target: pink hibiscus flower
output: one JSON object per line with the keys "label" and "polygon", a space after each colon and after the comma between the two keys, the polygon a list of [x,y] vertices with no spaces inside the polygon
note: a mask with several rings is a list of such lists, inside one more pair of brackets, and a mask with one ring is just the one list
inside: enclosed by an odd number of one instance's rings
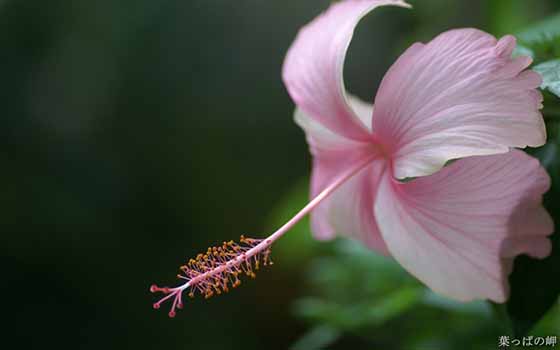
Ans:
{"label": "pink hibiscus flower", "polygon": [[231,241],[207,250],[181,267],[183,284],[175,288],[151,286],[151,291],[167,294],[153,306],[158,309],[163,301],[174,298],[170,316],[183,305],[181,297],[184,290],[210,297],[240,285],[238,275],[245,274],[252,277],[259,266],[270,264],[270,245],[309,212],[312,216],[312,231],[317,239],[330,239],[339,233],[358,240],[379,253],[393,257],[408,271],[436,292],[457,300],[488,299],[501,303],[508,298],[508,277],[515,256],[522,254],[543,258],[550,254],[551,246],[548,236],[553,232],[553,222],[540,202],[550,185],[549,177],[538,161],[513,147],[540,146],[546,142],[545,126],[540,112],[542,97],[537,89],[542,77],[527,68],[532,60],[527,57],[511,58],[516,38],[507,35],[499,40],[477,29],[462,29],[445,32],[426,44],[415,43],[394,63],[385,76],[375,98],[375,107],[346,94],[342,76],[344,59],[355,28],[362,17],[377,7],[386,5],[409,6],[405,2],[396,0],[346,0],[335,4],[300,31],[287,55],[283,69],[283,80],[296,105],[295,120],[305,131],[313,158],[310,203],[283,226],[266,239],[241,238],[241,245]]}
{"label": "pink hibiscus flower", "polygon": [[[376,251],[393,257],[407,270],[435,291],[457,300],[486,299],[503,302],[508,296],[507,276],[511,269],[513,257],[522,253],[541,258],[550,254],[551,245],[547,237],[553,230],[553,221],[541,205],[542,194],[549,189],[549,177],[537,160],[510,147],[540,146],[546,142],[545,126],[540,112],[542,97],[536,89],[542,81],[538,74],[526,69],[532,61],[529,57],[510,58],[516,44],[514,36],[506,36],[497,41],[493,36],[475,29],[462,29],[445,32],[426,44],[415,43],[394,63],[385,76],[375,98],[375,108],[353,97],[346,98],[342,75],[344,58],[355,27],[361,18],[376,7],[386,5],[408,6],[405,2],[384,0],[348,0],[333,5],[323,14],[301,30],[286,58],[283,75],[287,89],[298,107],[295,117],[297,123],[305,130],[313,157],[312,198],[319,193],[341,173],[368,158],[373,159],[312,212],[313,232],[318,239],[328,239],[339,233],[358,239]],[[420,177],[406,183],[398,179]],[[444,168],[447,161],[459,159]]]}

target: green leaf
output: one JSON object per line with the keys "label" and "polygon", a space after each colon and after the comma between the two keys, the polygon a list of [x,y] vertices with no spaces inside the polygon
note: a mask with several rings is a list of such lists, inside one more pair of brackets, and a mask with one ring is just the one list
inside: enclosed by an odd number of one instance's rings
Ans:
{"label": "green leaf", "polygon": [[550,42],[556,40],[560,37],[560,13],[555,15],[541,21],[524,30],[518,34],[518,38],[523,42],[530,45],[534,45],[538,43],[543,43]]}
{"label": "green leaf", "polygon": [[290,347],[290,350],[318,350],[323,349],[332,344],[341,336],[341,332],[335,328],[328,326],[321,325],[323,326],[318,326],[308,331],[298,340]]}
{"label": "green leaf", "polygon": [[418,282],[411,277],[391,259],[375,254],[359,243],[351,240],[339,239],[329,244],[334,255],[315,259],[307,271],[307,279],[312,290],[318,290],[317,296],[302,298],[295,305],[296,314],[317,323],[330,325],[339,329],[349,331],[358,329],[366,326],[376,326],[396,317],[423,300],[424,290]]}
{"label": "green leaf", "polygon": [[[553,247],[551,256],[543,260],[532,259],[525,256],[518,257],[515,262],[513,273],[510,277],[511,295],[506,305],[508,313],[515,336],[520,337],[528,333],[555,304],[560,294],[560,233],[555,232],[551,237]],[[548,144],[538,150],[535,154],[547,169],[552,179],[552,186],[549,192],[545,195],[544,204],[556,223],[556,232],[560,221],[560,164],[560,151],[556,138],[552,137]]]}
{"label": "green leaf", "polygon": [[481,301],[461,302],[457,302],[453,300],[446,297],[440,295],[430,290],[427,290],[424,297],[423,302],[424,304],[436,307],[440,309],[463,314],[469,314],[481,317],[486,317],[491,315],[491,309],[487,302]]}
{"label": "green leaf", "polygon": [[560,14],[548,18],[524,30],[516,35],[519,41],[519,46],[516,53],[518,54],[522,52],[526,54],[530,53],[536,63],[542,62],[560,57]]}
{"label": "green leaf", "polygon": [[546,89],[560,98],[560,59],[556,59],[554,60],[548,61],[538,64],[532,68],[541,75],[543,79],[543,82],[541,86],[542,89]]}
{"label": "green leaf", "polygon": [[526,56],[535,57],[535,53],[529,48],[518,43],[516,47],[513,52],[513,57]]}
{"label": "green leaf", "polygon": [[422,299],[423,295],[423,291],[421,288],[407,287],[399,290],[395,290],[388,294],[367,300],[358,300],[350,303],[340,303],[330,300],[312,297],[300,299],[296,304],[295,312],[300,316],[322,324],[327,324],[338,329],[348,331],[357,330],[364,327],[372,327],[379,326],[386,322],[395,318],[419,303]]}

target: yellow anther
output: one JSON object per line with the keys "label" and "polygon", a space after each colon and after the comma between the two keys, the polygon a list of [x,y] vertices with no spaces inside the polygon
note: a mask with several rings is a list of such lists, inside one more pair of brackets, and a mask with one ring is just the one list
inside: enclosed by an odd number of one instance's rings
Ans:
{"label": "yellow anther", "polygon": [[[212,247],[208,247],[205,253],[199,254],[194,258],[189,259],[184,265],[180,265],[179,268],[182,272],[176,277],[187,280],[191,280],[191,288],[187,295],[193,299],[197,291],[206,299],[229,292],[231,289],[239,287],[242,282],[239,275],[245,275],[253,279],[256,278],[256,273],[262,266],[271,265],[270,256],[271,252],[267,245],[263,250],[258,249],[256,252],[251,252],[251,257],[246,253],[252,248],[264,240],[248,238],[241,234],[240,241],[243,245],[239,244],[232,240],[228,241],[223,241],[221,245]],[[196,283],[192,284],[192,280],[196,278]]]}

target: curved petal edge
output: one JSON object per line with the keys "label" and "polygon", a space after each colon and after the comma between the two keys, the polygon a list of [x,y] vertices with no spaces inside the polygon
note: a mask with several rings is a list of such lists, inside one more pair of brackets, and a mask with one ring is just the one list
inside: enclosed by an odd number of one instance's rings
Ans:
{"label": "curved petal edge", "polygon": [[514,36],[506,36],[497,41],[492,35],[476,29],[457,29],[444,32],[426,44],[415,43],[397,60],[384,77],[375,99],[375,109],[372,123],[374,132],[392,157],[395,177],[399,179],[433,174],[444,166],[449,160],[478,155],[488,155],[508,152],[512,147],[541,146],[546,142],[546,129],[540,110],[542,106],[542,94],[537,90],[542,80],[538,73],[525,69],[532,63],[529,57],[510,58],[516,43]]}
{"label": "curved petal edge", "polygon": [[537,160],[520,151],[515,150],[505,154],[464,158],[457,161],[433,175],[424,177],[405,183],[396,182],[388,173],[381,182],[374,209],[381,234],[391,254],[403,267],[436,292],[457,300],[489,299],[498,302],[504,302],[509,295],[508,276],[511,271],[513,259],[516,255],[525,254],[542,259],[550,254],[551,243],[547,236],[553,232],[554,226],[551,218],[542,205],[542,195],[549,189],[550,179]]}
{"label": "curved petal edge", "polygon": [[404,7],[410,7],[404,1],[394,0],[347,0],[338,2],[330,6],[325,12],[301,29],[288,52],[283,65],[282,76],[286,87],[295,104],[307,114],[333,132],[353,140],[366,140],[370,138],[368,127],[361,122],[346,100],[346,93],[343,80],[343,67],[346,53],[356,26],[362,17],[379,6],[392,5]]}

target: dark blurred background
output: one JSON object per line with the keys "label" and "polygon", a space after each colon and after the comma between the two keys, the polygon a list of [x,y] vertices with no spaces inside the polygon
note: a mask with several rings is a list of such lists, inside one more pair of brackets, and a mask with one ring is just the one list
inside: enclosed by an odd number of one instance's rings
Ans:
{"label": "dark blurred background", "polygon": [[[292,121],[293,106],[279,77],[284,56],[298,29],[326,8],[331,1],[195,0],[97,0],[0,0],[0,68],[2,103],[0,194],[1,259],[4,331],[22,349],[102,349],[125,348],[150,349],[286,349],[305,332],[306,324],[293,314],[293,301],[306,293],[303,274],[306,258],[290,264],[291,250],[308,256],[296,247],[283,246],[273,267],[231,294],[205,301],[200,297],[188,303],[175,319],[167,319],[167,308],[152,310],[153,296],[147,291],[151,283],[174,284],[178,266],[210,245],[246,234],[259,237],[273,228],[272,224],[290,217],[270,218],[279,201],[310,173],[309,157],[303,134]],[[411,0],[416,9],[381,8],[363,21],[352,44],[345,71],[348,90],[371,102],[382,76],[399,54],[413,41],[426,40],[452,27],[474,26],[499,35],[515,31],[532,22],[560,10],[559,1]],[[360,339],[343,338],[333,346],[360,348]],[[406,336],[402,330],[394,329],[395,336]]]}

